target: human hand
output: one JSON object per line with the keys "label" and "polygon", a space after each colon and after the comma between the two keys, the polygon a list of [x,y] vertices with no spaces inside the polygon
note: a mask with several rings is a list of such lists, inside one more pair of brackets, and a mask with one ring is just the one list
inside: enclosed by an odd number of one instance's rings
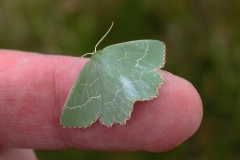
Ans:
{"label": "human hand", "polygon": [[108,128],[97,121],[97,122],[87,129],[74,129],[62,128],[60,125],[60,117],[64,102],[71,87],[80,70],[88,59],[83,58],[72,66],[61,71],[57,72],[75,60],[77,58],[64,56],[44,55],[34,53],[6,50],[0,50],[0,149],[0,158],[11,159],[21,159],[30,160],[37,159],[31,149],[58,149],[72,147],[76,147],[85,149],[130,151],[137,150],[142,150],[154,152],[162,152],[174,148],[183,142],[196,132],[201,122],[203,112],[201,99],[194,87],[187,81],[166,71],[159,71],[166,82],[159,88],[159,97],[150,101],[136,102],[130,120],[127,121],[126,125],[115,124],[112,128]]}

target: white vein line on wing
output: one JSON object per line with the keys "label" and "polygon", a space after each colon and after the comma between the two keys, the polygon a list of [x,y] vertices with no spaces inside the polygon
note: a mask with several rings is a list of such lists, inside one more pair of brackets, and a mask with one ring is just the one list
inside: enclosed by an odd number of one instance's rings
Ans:
{"label": "white vein line on wing", "polygon": [[85,84],[83,85],[91,86],[100,79],[98,78],[97,78],[90,84]]}
{"label": "white vein line on wing", "polygon": [[[118,93],[125,89],[126,88],[128,87],[124,85],[123,86],[123,87],[119,89],[115,92],[114,99],[113,97],[112,101],[105,102],[104,104],[112,103],[111,104],[115,101],[115,100],[118,95]],[[142,76],[144,73],[145,72],[147,71],[143,70],[143,72],[142,72],[137,80],[130,81],[128,82],[135,83],[140,80],[141,80]],[[144,91],[142,90],[142,92],[146,92]],[[127,97],[126,97],[127,99],[129,98]]]}
{"label": "white vein line on wing", "polygon": [[126,55],[124,57],[117,60],[115,61],[119,61],[119,62],[126,58],[127,58],[127,54],[126,56],[127,52],[123,53]]}
{"label": "white vein line on wing", "polygon": [[81,105],[74,107],[70,107],[64,106],[67,108],[71,110],[73,109],[80,108],[87,104],[88,103],[93,99],[97,99],[101,97],[101,94],[95,97],[92,97],[88,100],[82,105]]}
{"label": "white vein line on wing", "polygon": [[149,46],[147,41],[145,41],[147,45],[145,52],[145,53],[142,57],[138,59],[136,64],[135,67],[138,66],[139,61],[143,59],[147,54],[147,53]]}

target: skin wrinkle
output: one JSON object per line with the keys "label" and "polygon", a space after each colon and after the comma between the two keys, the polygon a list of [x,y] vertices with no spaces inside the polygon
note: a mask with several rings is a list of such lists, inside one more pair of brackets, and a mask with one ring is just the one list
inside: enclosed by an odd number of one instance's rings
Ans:
{"label": "skin wrinkle", "polygon": [[[63,79],[60,78],[60,75],[64,73],[61,72],[65,72],[65,71],[61,69],[57,69],[58,70],[55,70],[54,75],[55,83],[54,83],[56,99],[56,105],[59,106],[63,105],[64,101],[62,97],[58,94],[60,93],[64,93],[63,89],[62,91],[62,86],[61,82],[68,81],[70,78],[71,80],[71,74],[67,74],[67,77]],[[55,107],[53,111],[53,121],[58,132],[57,132],[60,138],[63,142],[64,146],[71,147],[72,147],[71,143],[68,139],[70,138],[67,136],[66,137],[67,133],[64,137],[61,133],[61,127],[59,127],[59,121],[61,112],[61,108],[57,107]],[[59,64],[61,61],[61,59],[57,59],[60,61],[56,61],[55,65],[53,65],[57,68],[58,68]],[[66,87],[64,88],[70,88],[70,86]],[[64,95],[67,96],[67,94]]]}

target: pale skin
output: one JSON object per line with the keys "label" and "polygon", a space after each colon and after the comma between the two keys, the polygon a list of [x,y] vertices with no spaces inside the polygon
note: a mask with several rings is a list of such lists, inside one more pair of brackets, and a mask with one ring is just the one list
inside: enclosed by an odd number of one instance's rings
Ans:
{"label": "pale skin", "polygon": [[161,152],[169,150],[177,146],[186,140],[196,132],[200,125],[203,113],[202,104],[200,97],[193,85],[184,79],[162,70],[160,72],[165,81],[159,90],[159,96],[151,101],[139,102],[135,103],[131,118],[125,125],[115,124],[112,128],[108,128],[97,121],[97,122],[87,129],[76,129],[62,128],[60,125],[60,117],[64,102],[73,83],[79,72],[88,59],[84,58],[80,60],[68,68],[60,70],[77,59],[75,57],[46,55],[19,51],[4,50],[0,50],[0,152],[0,159],[16,159],[35,160],[36,158],[32,149],[59,149],[73,147],[98,150],[109,150],[128,151],[141,150],[153,152]]}

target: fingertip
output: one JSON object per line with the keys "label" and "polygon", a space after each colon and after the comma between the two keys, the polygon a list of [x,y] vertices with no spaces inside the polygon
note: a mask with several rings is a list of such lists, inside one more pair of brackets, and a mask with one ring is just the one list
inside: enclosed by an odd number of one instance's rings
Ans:
{"label": "fingertip", "polygon": [[166,82],[159,89],[159,96],[151,101],[137,102],[135,106],[132,114],[132,118],[126,124],[139,131],[146,139],[146,141],[143,141],[131,138],[137,141],[137,150],[144,150],[154,152],[161,152],[169,150],[177,146],[186,140],[194,134],[200,126],[203,112],[201,99],[197,91],[191,83],[186,80],[182,78],[165,71],[161,71],[161,74]]}
{"label": "fingertip", "polygon": [[154,147],[149,151],[165,151],[173,148],[177,146],[186,140],[194,134],[198,129],[201,123],[203,114],[203,110],[201,98],[199,94],[193,85],[188,81],[182,78],[172,74],[166,71],[160,71],[166,83],[159,89],[159,98],[155,101],[158,101],[159,107],[162,106],[162,110],[159,109],[159,117],[163,116],[162,121],[167,125],[163,125],[160,127],[166,129],[163,135],[162,133],[162,138],[165,142],[166,146],[156,145],[155,149]]}

